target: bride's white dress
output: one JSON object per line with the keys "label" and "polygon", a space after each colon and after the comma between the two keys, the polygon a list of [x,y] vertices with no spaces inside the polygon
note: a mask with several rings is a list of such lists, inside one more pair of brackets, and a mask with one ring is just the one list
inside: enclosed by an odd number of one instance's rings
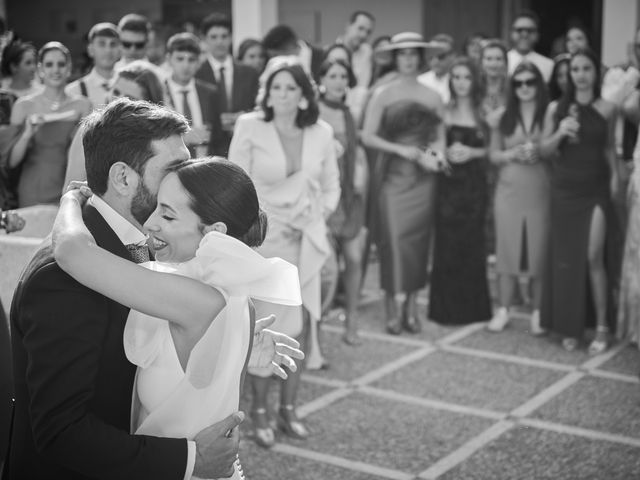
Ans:
{"label": "bride's white dress", "polygon": [[[224,295],[227,305],[214,320],[194,347],[184,371],[179,361],[167,321],[132,310],[129,315],[124,334],[124,347],[128,359],[138,367],[132,405],[132,429],[134,433],[154,436],[191,439],[204,428],[223,419],[238,410],[241,384],[241,376],[247,360],[251,343],[250,328],[249,298],[286,305],[300,305],[301,299],[297,268],[279,258],[266,259],[242,242],[217,232],[210,232],[204,236],[193,259],[182,264],[144,263],[146,267],[157,271],[181,275],[196,279],[217,289]],[[238,460],[233,479],[243,478]]]}

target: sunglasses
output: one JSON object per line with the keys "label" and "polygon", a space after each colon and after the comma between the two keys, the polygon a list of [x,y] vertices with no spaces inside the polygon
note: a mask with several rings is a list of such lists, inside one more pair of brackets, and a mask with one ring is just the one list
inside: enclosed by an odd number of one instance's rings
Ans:
{"label": "sunglasses", "polygon": [[125,49],[129,49],[133,47],[137,50],[141,50],[141,49],[145,48],[146,42],[134,42],[122,41],[121,44]]}
{"label": "sunglasses", "polygon": [[520,35],[525,34],[532,34],[537,32],[537,29],[533,27],[520,27],[518,28],[513,28],[514,32]]}
{"label": "sunglasses", "polygon": [[524,86],[529,87],[535,87],[536,85],[536,80],[534,79],[528,79],[524,80],[514,80],[513,83],[514,87],[517,89],[524,87]]}

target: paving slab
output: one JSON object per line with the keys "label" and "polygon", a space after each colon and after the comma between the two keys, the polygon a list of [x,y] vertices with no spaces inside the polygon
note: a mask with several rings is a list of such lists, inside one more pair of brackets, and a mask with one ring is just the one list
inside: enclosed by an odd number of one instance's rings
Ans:
{"label": "paving slab", "polygon": [[476,417],[441,411],[420,406],[402,404],[360,393],[355,393],[333,403],[330,408],[319,410],[306,418],[317,433],[305,442],[286,440],[290,444],[323,453],[338,456],[350,460],[364,462],[381,467],[416,474],[455,449],[491,425],[492,421]]}
{"label": "paving slab", "polygon": [[480,450],[458,466],[440,476],[438,480],[567,480],[628,480],[640,478],[640,448],[525,427],[519,426],[508,431]]}
{"label": "paving slab", "polygon": [[498,353],[570,365],[578,365],[589,359],[586,350],[580,349],[572,352],[568,352],[562,348],[560,341],[554,337],[546,336],[532,336],[529,331],[529,321],[518,318],[512,320],[504,331],[496,333],[482,329],[455,343],[455,345]]}
{"label": "paving slab", "polygon": [[248,441],[241,441],[239,453],[245,475],[250,480],[292,480],[296,479],[313,480],[328,480],[332,479],[351,480],[374,480],[384,478],[368,473],[364,473],[319,462],[296,456],[263,449]]}
{"label": "paving slab", "polygon": [[599,367],[599,369],[627,375],[638,376],[640,373],[640,351],[636,345],[629,345],[606,363]]}
{"label": "paving slab", "polygon": [[594,377],[585,377],[532,413],[533,417],[568,425],[638,438],[640,438],[640,384],[636,384]]}
{"label": "paving slab", "polygon": [[356,347],[348,345],[341,341],[341,333],[323,331],[321,343],[323,354],[330,363],[329,369],[325,370],[307,371],[308,375],[324,378],[328,378],[346,381],[351,381],[404,355],[408,354],[420,348],[406,345],[392,343],[382,340],[368,339],[364,338],[362,345]]}
{"label": "paving slab", "polygon": [[500,361],[480,358],[443,351],[438,351],[416,362],[386,376],[375,382],[372,386],[397,392],[407,395],[450,402],[456,404],[505,412],[512,410],[563,376],[563,373],[546,369],[521,365]]}

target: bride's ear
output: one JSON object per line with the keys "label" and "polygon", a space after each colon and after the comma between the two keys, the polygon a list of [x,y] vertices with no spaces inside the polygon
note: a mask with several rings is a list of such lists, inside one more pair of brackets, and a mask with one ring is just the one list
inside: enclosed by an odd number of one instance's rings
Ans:
{"label": "bride's ear", "polygon": [[228,233],[227,232],[227,227],[225,223],[221,222],[217,222],[211,225],[205,225],[203,229],[203,233],[206,234],[210,232],[215,231],[224,234]]}

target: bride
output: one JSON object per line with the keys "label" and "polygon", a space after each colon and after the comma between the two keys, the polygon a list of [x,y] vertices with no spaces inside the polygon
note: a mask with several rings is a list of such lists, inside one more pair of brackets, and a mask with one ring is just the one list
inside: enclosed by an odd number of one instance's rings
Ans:
{"label": "bride", "polygon": [[[89,193],[85,187],[70,191],[63,196],[53,232],[54,254],[60,267],[82,284],[131,308],[124,333],[124,347],[128,359],[138,367],[132,407],[132,431],[137,434],[192,439],[199,431],[238,410],[240,391],[254,337],[255,316],[250,298],[286,305],[300,305],[301,299],[296,267],[278,258],[265,259],[252,249],[264,241],[267,224],[266,216],[259,206],[254,185],[241,168],[221,158],[179,161],[169,167],[158,191],[157,207],[144,226],[149,233],[156,260],[138,265],[100,248],[82,221],[81,206]],[[244,479],[240,463],[236,460],[232,479]],[[270,365],[273,372],[286,376],[278,367]]]}

